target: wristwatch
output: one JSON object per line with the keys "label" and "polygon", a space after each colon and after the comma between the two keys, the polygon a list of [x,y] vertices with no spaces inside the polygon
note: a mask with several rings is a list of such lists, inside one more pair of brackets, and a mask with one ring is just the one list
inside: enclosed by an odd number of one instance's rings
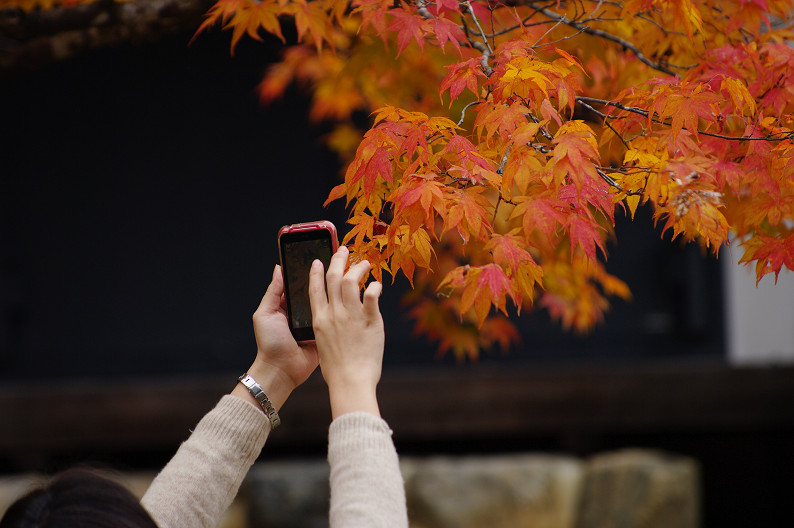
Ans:
{"label": "wristwatch", "polygon": [[263,409],[271,424],[272,429],[277,428],[281,422],[280,418],[272,403],[262,389],[262,388],[248,373],[241,375],[238,379],[238,381],[243,384],[257,401]]}

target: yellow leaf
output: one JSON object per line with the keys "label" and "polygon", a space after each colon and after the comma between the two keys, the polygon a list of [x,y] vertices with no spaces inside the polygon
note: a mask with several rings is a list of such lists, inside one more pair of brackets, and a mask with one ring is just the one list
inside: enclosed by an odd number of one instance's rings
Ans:
{"label": "yellow leaf", "polygon": [[640,195],[630,195],[626,197],[626,202],[628,205],[631,213],[631,217],[633,220],[637,208],[640,201]]}

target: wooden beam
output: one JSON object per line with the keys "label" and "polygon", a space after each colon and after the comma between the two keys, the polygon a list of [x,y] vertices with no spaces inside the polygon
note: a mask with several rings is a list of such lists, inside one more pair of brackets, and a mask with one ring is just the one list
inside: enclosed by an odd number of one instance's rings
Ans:
{"label": "wooden beam", "polygon": [[[701,365],[659,365],[558,368],[504,366],[387,370],[379,386],[382,414],[394,430],[396,442],[437,445],[462,439],[529,438],[540,436],[633,433],[707,432],[757,430],[794,430],[794,367],[735,369],[720,364]],[[154,380],[95,380],[0,384],[0,458],[38,459],[78,453],[173,451],[205,413],[233,386],[234,372],[210,377]],[[268,444],[273,449],[324,448],[330,416],[326,389],[318,372],[302,387],[295,392],[282,410],[283,424]]]}
{"label": "wooden beam", "polygon": [[73,56],[88,50],[128,43],[155,41],[163,35],[185,30],[197,30],[203,15],[213,4],[214,0],[135,0],[129,1],[99,0],[94,2],[73,6],[31,11],[8,7],[0,9],[0,73],[32,69]]}

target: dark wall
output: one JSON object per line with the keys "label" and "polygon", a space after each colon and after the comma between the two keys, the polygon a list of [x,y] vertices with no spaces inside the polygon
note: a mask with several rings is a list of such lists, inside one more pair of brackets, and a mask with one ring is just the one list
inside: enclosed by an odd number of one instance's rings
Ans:
{"label": "dark wall", "polygon": [[266,46],[229,57],[228,39],[210,35],[188,48],[189,35],[178,35],[153,45],[95,52],[2,82],[4,146],[2,209],[3,340],[0,355],[4,376],[18,376],[35,369],[48,376],[172,373],[244,366],[253,349],[250,320],[277,261],[276,234],[280,225],[327,216],[321,205],[338,178],[336,158],[315,144],[319,130],[308,129],[302,100],[292,96],[266,110],[260,109],[253,91],[274,51]]}
{"label": "dark wall", "polygon": [[[157,43],[96,51],[34,71],[7,77],[0,84],[3,153],[0,208],[0,378],[21,378],[35,370],[39,376],[162,375],[242,368],[254,350],[249,321],[277,260],[275,235],[282,224],[328,217],[343,229],[345,214],[341,204],[325,211],[320,204],[340,178],[338,161],[318,143],[328,127],[307,124],[305,99],[294,90],[285,99],[263,110],[253,91],[268,63],[278,55],[278,43],[241,42],[234,57],[229,57],[229,34],[213,30],[188,47],[189,33],[168,37]],[[619,221],[619,246],[611,245],[610,269],[631,284],[635,302],[615,301],[606,323],[586,339],[561,330],[542,313],[521,318],[523,344],[508,356],[485,354],[482,361],[565,360],[722,354],[719,275],[715,260],[701,260],[698,250],[662,241],[644,210],[636,223]],[[398,301],[406,282],[400,280],[382,297],[389,342],[387,363],[436,363],[433,345],[411,338],[412,323],[403,317]]]}

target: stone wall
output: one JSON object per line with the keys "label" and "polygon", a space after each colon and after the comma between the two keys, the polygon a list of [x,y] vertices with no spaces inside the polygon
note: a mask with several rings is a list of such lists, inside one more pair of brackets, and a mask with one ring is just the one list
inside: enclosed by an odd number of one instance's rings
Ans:
{"label": "stone wall", "polygon": [[[697,528],[700,524],[700,492],[698,463],[691,459],[651,450],[624,450],[598,455],[585,460],[564,456],[525,454],[495,456],[402,458],[411,528],[635,528]],[[324,528],[328,526],[328,467],[324,460],[259,463],[252,468],[234,504],[227,514],[221,528]],[[40,478],[30,475],[0,478],[0,512]],[[153,475],[136,474],[124,476],[125,482],[136,494],[142,494]]]}

